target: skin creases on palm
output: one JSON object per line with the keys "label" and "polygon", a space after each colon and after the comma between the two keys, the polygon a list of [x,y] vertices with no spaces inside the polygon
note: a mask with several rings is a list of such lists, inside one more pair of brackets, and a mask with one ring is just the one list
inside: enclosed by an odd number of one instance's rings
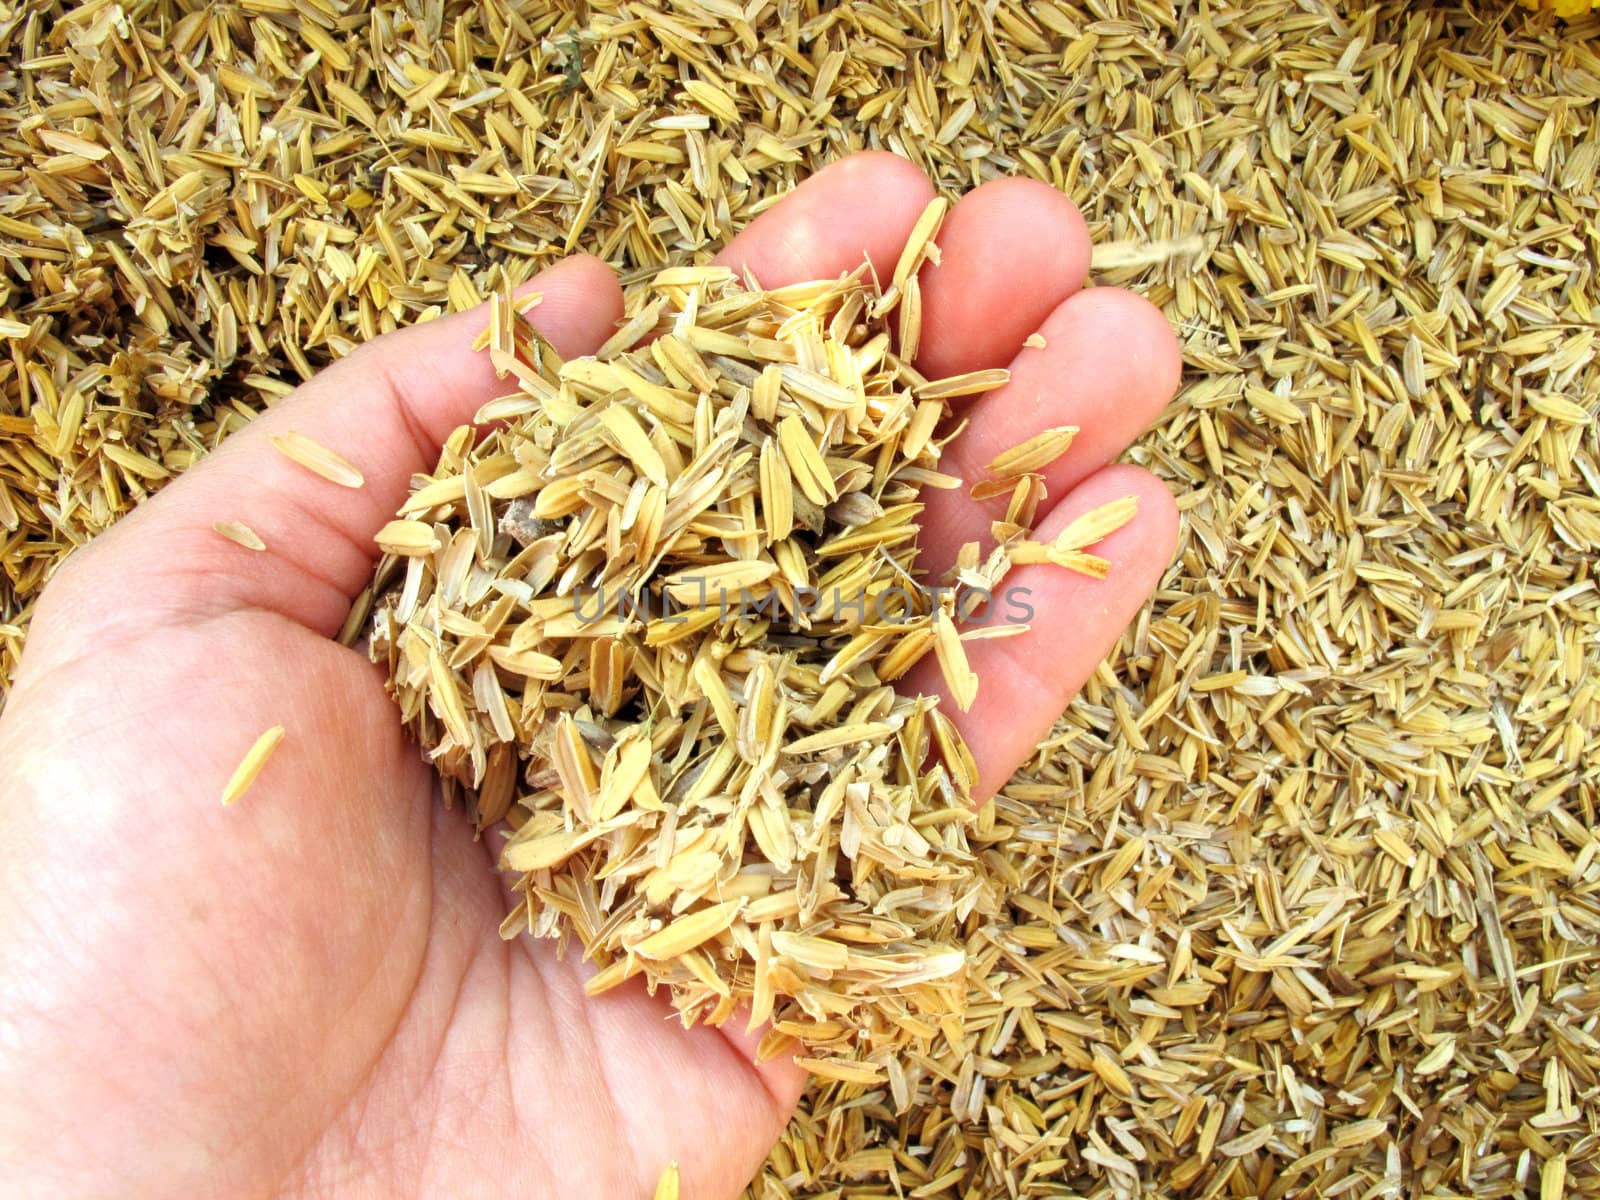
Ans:
{"label": "skin creases on palm", "polygon": [[[734,1027],[685,1029],[641,987],[584,997],[585,965],[547,943],[498,937],[505,901],[490,847],[437,801],[435,779],[403,734],[375,668],[331,639],[372,569],[372,540],[449,432],[498,390],[491,368],[470,349],[483,317],[463,313],[377,340],[312,380],[70,561],[44,592],[0,727],[0,1145],[17,1196],[649,1195],[668,1160],[680,1162],[685,1196],[734,1196],[761,1164],[805,1082],[791,1062],[752,1063],[755,1038]],[[1048,470],[1044,537],[1107,500],[1136,495],[1140,514],[1099,549],[1117,565],[1105,582],[1024,566],[1038,616],[1027,636],[973,643],[971,663],[1007,702],[961,718],[989,793],[1024,759],[1143,603],[1171,558],[1177,512],[1162,483],[1134,467],[1106,466],[1156,417],[1177,386],[1178,347],[1160,313],[1127,292],[1086,287],[1089,235],[1072,204],[1041,184],[1001,179],[974,190],[953,206],[939,238],[943,258],[921,276],[925,332],[918,369],[931,376],[1009,364],[1012,382],[972,403],[951,471],[963,475],[1035,432],[1070,423],[1083,433]],[[718,257],[770,286],[839,274],[867,256],[886,274],[933,188],[915,167],[885,154],[860,154],[820,172],[751,225]],[[544,295],[532,319],[564,355],[593,351],[621,316],[621,291],[607,266],[579,255],[527,284]],[[938,493],[926,509],[926,562],[937,574],[995,515],[961,493]],[[270,439],[294,429],[339,452],[365,476],[359,491],[317,480],[273,450]],[[225,810],[216,797],[255,736],[281,722],[288,734],[245,800]],[[245,520],[269,547],[253,554],[212,532],[215,520]],[[908,686],[939,691],[936,674]]]}

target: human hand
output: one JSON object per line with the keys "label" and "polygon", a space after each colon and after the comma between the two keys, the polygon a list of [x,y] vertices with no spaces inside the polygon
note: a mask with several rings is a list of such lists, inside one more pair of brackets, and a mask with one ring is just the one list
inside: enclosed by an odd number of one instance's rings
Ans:
{"label": "human hand", "polygon": [[[311,381],[70,561],[44,593],[0,731],[0,1145],[11,1195],[648,1195],[667,1161],[680,1161],[686,1197],[733,1196],[757,1168],[794,1107],[804,1079],[791,1063],[753,1064],[754,1039],[733,1026],[685,1030],[638,985],[586,999],[579,956],[496,932],[506,906],[489,841],[476,841],[464,814],[441,809],[433,773],[405,739],[377,668],[331,639],[373,567],[373,539],[448,432],[504,387],[471,345],[482,315],[441,319],[376,341]],[[1039,616],[1024,637],[971,643],[968,656],[986,687],[972,713],[956,714],[990,795],[1028,754],[1143,603],[1173,553],[1176,509],[1160,481],[1132,467],[1105,467],[1159,412],[1177,384],[1178,347],[1157,310],[1123,291],[1078,289],[1088,271],[1088,233],[1071,203],[1040,184],[1005,180],[977,189],[952,209],[940,237],[943,261],[923,274],[924,375],[1011,364],[1011,384],[974,402],[943,470],[974,480],[993,455],[1052,425],[1083,427],[1069,452],[1050,466],[1042,539],[1095,505],[1136,494],[1140,513],[1096,550],[1115,564],[1104,582],[1037,565],[1015,569]],[[719,257],[770,286],[841,273],[867,253],[885,276],[933,189],[917,168],[886,155],[861,155],[823,171],[751,225]],[[580,256],[555,266],[527,285],[545,297],[530,319],[566,355],[597,348],[622,313],[618,283],[604,265]],[[934,577],[998,514],[957,491],[927,497],[925,555]],[[268,439],[294,429],[339,452],[363,472],[364,488],[344,491],[279,456]],[[243,802],[219,805],[223,784],[258,733],[281,722],[288,735]],[[247,522],[269,547],[254,554],[211,531],[216,520]],[[941,690],[931,662],[907,686]]]}

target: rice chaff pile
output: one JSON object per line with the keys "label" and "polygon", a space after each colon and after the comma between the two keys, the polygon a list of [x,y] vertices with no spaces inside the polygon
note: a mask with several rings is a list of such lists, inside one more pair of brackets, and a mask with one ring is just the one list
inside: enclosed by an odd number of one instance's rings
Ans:
{"label": "rice chaff pile", "polygon": [[480,304],[576,248],[613,262],[630,283],[709,259],[736,231],[823,164],[859,149],[891,150],[922,167],[948,198],[1001,175],[1037,179],[1075,200],[1095,238],[1096,282],[1134,287],[1169,316],[1185,348],[1185,390],[1130,456],[1170,483],[1185,514],[1179,556],[1148,609],[965,840],[1006,885],[997,910],[968,917],[964,1021],[879,1084],[818,1079],[750,1190],[756,1198],[897,1197],[1585,1196],[1600,1192],[1600,357],[1600,20],[1584,1],[1466,2],[935,0],[730,4],[715,0],[591,0],[583,5],[96,1],[11,5],[0,17],[0,687],[13,673],[39,592],[53,568],[331,360],[388,329]]}

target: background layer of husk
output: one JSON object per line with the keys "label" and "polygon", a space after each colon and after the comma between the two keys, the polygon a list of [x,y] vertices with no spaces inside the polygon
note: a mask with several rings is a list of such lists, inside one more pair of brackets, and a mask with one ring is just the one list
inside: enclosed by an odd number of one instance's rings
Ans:
{"label": "background layer of husk", "polygon": [[761,1195],[1586,1195],[1599,1189],[1595,964],[1600,693],[1600,451],[1596,437],[1600,18],[1562,22],[1507,6],[1291,3],[856,3],[672,0],[553,9],[541,4],[132,3],[20,4],[0,17],[0,678],[13,671],[33,600],[54,565],[316,368],[378,332],[476,301],[575,247],[607,256],[628,276],[700,258],[815,167],[859,146],[904,153],[953,193],[1002,172],[1042,178],[1077,199],[1101,243],[1097,280],[1140,287],[1178,327],[1190,368],[1183,394],[1132,456],[1172,481],[1187,517],[1181,554],[1149,610],[998,802],[985,861],[1013,889],[1004,913],[969,928],[976,977],[964,1026],[885,1085],[819,1084],[753,1187]]}

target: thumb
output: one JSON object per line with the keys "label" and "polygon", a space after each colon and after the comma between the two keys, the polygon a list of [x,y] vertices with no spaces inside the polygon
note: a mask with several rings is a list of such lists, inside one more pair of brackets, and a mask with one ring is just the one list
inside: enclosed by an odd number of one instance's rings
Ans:
{"label": "thumb", "polygon": [[[486,306],[385,335],[327,369],[224,443],[210,456],[97,541],[67,572],[117,586],[126,607],[159,608],[170,618],[207,617],[248,607],[275,612],[328,636],[338,631],[352,599],[369,580],[377,552],[372,538],[405,499],[413,474],[432,470],[443,439],[487,401],[512,385],[497,378],[487,355],[471,349],[487,319]],[[613,271],[594,257],[574,256],[552,266],[518,290],[541,297],[527,319],[563,356],[590,353],[612,332],[623,311],[621,291]],[[331,451],[352,466],[362,482],[353,488],[324,478],[280,451],[274,443],[293,433]],[[213,530],[217,522],[244,523],[266,546],[264,553],[236,544]],[[49,637],[49,606],[42,605],[34,632]]]}

